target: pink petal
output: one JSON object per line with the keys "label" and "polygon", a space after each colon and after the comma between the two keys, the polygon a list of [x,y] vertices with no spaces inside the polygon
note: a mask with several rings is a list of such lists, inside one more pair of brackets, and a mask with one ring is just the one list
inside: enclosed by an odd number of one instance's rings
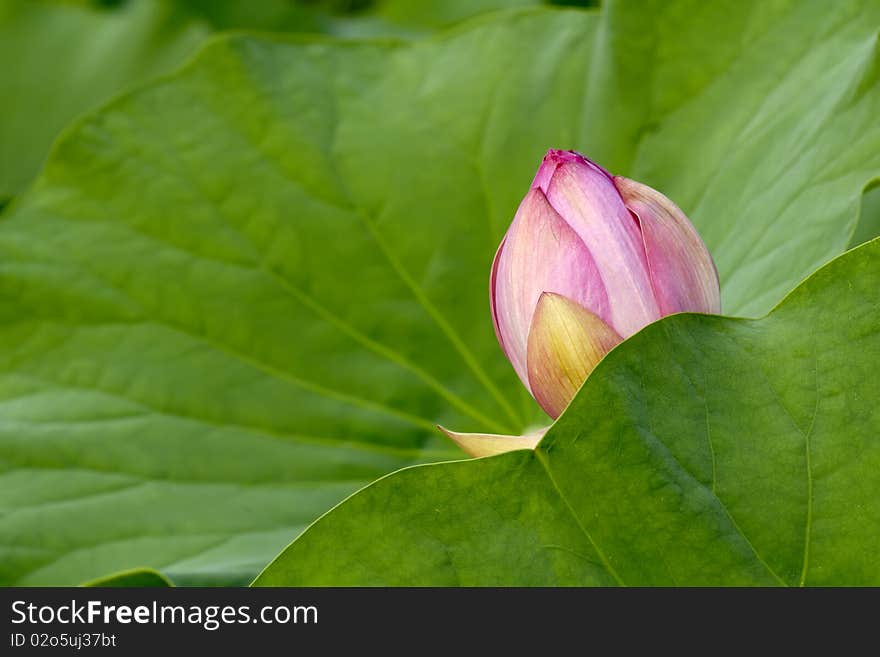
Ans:
{"label": "pink petal", "polygon": [[604,318],[608,313],[608,298],[592,256],[579,237],[551,207],[542,191],[533,188],[525,197],[497,254],[493,267],[490,297],[493,319],[501,345],[523,383],[529,388],[527,366],[527,342],[533,314],[539,298],[544,291],[562,294]]}
{"label": "pink petal", "polygon": [[588,376],[602,358],[621,341],[621,337],[616,333],[596,315],[564,296],[550,293],[543,293],[537,305],[528,338],[527,365],[532,394],[541,407],[554,419],[562,413]]}
{"label": "pink petal", "polygon": [[[547,198],[552,206],[580,237],[593,257],[604,284],[610,306],[610,314],[598,313],[620,336],[627,337],[661,316],[653,292],[639,226],[632,218],[611,178],[595,165],[574,161],[565,161],[557,166],[547,187]],[[594,308],[581,303],[594,312]]]}
{"label": "pink petal", "polygon": [[667,197],[646,185],[621,177],[615,177],[615,183],[629,209],[637,218],[641,227],[654,295],[658,302],[660,311],[664,315],[680,312],[720,313],[721,308],[718,275],[712,258],[698,233],[682,211]]}
{"label": "pink petal", "polygon": [[521,436],[494,434],[465,433],[455,432],[438,425],[439,429],[454,441],[469,455],[473,457],[485,457],[521,449],[534,449],[546,432],[549,426]]}
{"label": "pink petal", "polygon": [[506,234],[500,244],[493,259],[490,276],[490,286],[489,290],[490,296],[490,305],[493,324],[497,340],[507,355],[507,350],[499,325],[496,301],[496,286],[498,267],[501,254],[505,246],[507,239]]}

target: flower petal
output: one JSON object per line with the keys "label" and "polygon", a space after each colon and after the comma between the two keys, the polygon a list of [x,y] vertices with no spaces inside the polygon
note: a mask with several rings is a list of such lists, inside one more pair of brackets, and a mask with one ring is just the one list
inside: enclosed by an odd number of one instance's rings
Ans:
{"label": "flower petal", "polygon": [[663,315],[682,312],[720,313],[721,308],[718,275],[711,255],[696,230],[683,212],[666,196],[643,184],[618,176],[614,180],[627,207],[636,217],[640,224],[654,294]]}
{"label": "flower petal", "polygon": [[493,259],[490,276],[490,284],[489,288],[490,298],[490,306],[494,330],[498,341],[505,353],[509,356],[502,333],[500,329],[496,300],[497,275],[499,262],[501,254],[505,247],[507,237],[505,236],[502,240]]}
{"label": "flower petal", "polygon": [[596,315],[568,298],[557,294],[543,293],[538,302],[528,339],[527,362],[532,394],[544,410],[554,419],[560,415],[577,392],[589,374],[608,351],[621,341],[621,337]]}
{"label": "flower petal", "polygon": [[525,197],[497,254],[492,271],[490,297],[493,319],[501,345],[523,383],[529,387],[526,360],[527,342],[534,312],[540,296],[544,291],[556,292],[570,298],[601,316],[608,314],[608,298],[592,256],[579,237],[552,208],[541,190],[533,188]]}
{"label": "flower petal", "polygon": [[466,433],[455,432],[438,425],[439,429],[454,441],[469,455],[473,457],[479,457],[490,456],[520,449],[534,449],[537,445],[549,427],[545,427],[538,430],[521,436],[494,434]]}
{"label": "flower petal", "polygon": [[654,297],[643,244],[638,224],[633,220],[612,180],[598,167],[575,161],[566,161],[557,166],[547,186],[546,196],[552,206],[579,236],[593,257],[603,282],[610,305],[610,313],[600,315],[619,335],[627,337],[661,316]]}

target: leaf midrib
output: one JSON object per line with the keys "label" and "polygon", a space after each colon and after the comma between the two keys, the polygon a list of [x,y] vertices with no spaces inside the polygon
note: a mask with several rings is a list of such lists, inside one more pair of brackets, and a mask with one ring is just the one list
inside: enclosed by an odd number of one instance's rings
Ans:
{"label": "leaf midrib", "polygon": [[[156,407],[143,400],[130,397],[119,392],[96,386],[88,386],[61,381],[49,380],[45,376],[15,372],[16,376],[35,381],[43,385],[45,390],[46,385],[62,390],[81,390],[94,392],[132,404],[141,412],[136,414],[97,418],[88,422],[110,422],[136,420],[146,417],[162,417],[176,421],[193,422],[218,429],[230,431],[235,431],[276,441],[334,449],[350,449],[408,460],[420,458],[426,454],[425,450],[419,447],[407,447],[364,442],[351,438],[337,438],[309,435],[279,430],[270,427],[250,425],[228,421],[221,421],[192,413],[188,413]],[[28,422],[44,426],[49,423],[32,420]],[[454,453],[438,453],[443,456],[452,456]],[[8,400],[0,398],[0,405]],[[69,425],[70,421],[64,421],[60,424]]]}
{"label": "leaf midrib", "polygon": [[[751,540],[741,528],[728,508],[712,488],[708,487],[695,476],[669,449],[662,440],[652,434],[657,444],[662,446],[665,453],[676,465],[682,474],[687,477],[700,488],[708,492],[724,513],[733,528],[771,577],[783,587],[789,587],[784,579],[780,577],[759,552]],[[606,570],[621,586],[627,586],[611,564],[610,560],[603,550],[599,547],[592,535],[581,521],[579,516],[567,498],[553,475],[550,464],[548,450],[540,444],[533,452],[547,475],[554,489],[597,554]]]}
{"label": "leaf midrib", "polygon": [[550,468],[549,459],[547,452],[539,446],[534,451],[537,460],[541,465],[551,484],[559,497],[583,534],[587,539],[593,549],[598,556],[607,573],[616,581],[618,585],[623,587],[627,586],[623,580],[611,564],[609,559],[593,538],[591,534],[583,524],[578,515],[558,484]]}

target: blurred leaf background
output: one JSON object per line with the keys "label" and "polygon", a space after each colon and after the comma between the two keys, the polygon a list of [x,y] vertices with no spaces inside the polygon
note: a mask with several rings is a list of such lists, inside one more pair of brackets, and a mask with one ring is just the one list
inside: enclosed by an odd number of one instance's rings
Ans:
{"label": "blurred leaf background", "polygon": [[[204,40],[219,30],[244,30],[321,33],[343,37],[382,37],[413,38],[487,11],[542,4],[536,0],[283,0],[0,0],[0,95],[4,100],[0,107],[0,209],[35,177],[54,139],[67,124],[86,111],[95,108],[117,94],[174,69],[195,52]],[[592,6],[591,0],[563,0],[555,4]]]}

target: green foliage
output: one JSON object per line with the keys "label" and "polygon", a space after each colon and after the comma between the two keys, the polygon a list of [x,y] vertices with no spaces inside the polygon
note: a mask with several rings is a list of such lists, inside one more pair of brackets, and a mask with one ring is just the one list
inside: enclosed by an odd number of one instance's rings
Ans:
{"label": "green foliage", "polygon": [[513,6],[537,5],[540,0],[482,0],[478,2],[400,2],[396,0],[327,2],[298,0],[21,0],[0,0],[0,61],[5,62],[0,75],[0,94],[5,99],[0,108],[0,212],[7,198],[20,194],[31,182],[43,164],[52,143],[65,126],[85,112],[96,108],[113,96],[177,67],[215,30],[252,30],[325,33],[352,36],[415,36],[481,13]]}
{"label": "green foliage", "polygon": [[785,1],[775,2],[730,0],[702,3],[651,1],[644,2],[608,1],[599,41],[591,59],[583,131],[580,142],[612,171],[622,172],[661,190],[689,213],[714,256],[722,283],[724,312],[756,316],[766,312],[799,281],[845,248],[855,228],[862,188],[880,169],[880,69],[877,65],[880,4],[873,0],[845,0],[833,3]]}
{"label": "green foliage", "polygon": [[0,200],[21,193],[30,183],[42,165],[51,144],[63,127],[83,112],[93,109],[116,93],[173,68],[192,52],[208,32],[207,28],[166,3],[149,0],[131,0],[113,11],[44,0],[0,0],[0,95],[4,99],[0,106]]}
{"label": "green foliage", "polygon": [[[498,349],[487,310],[487,278],[492,255],[546,148],[577,147],[615,171],[655,185],[690,213],[720,266],[726,312],[759,314],[847,243],[854,230],[862,187],[880,172],[875,3],[717,2],[610,3],[604,12],[538,9],[488,16],[423,41],[341,41],[320,37],[219,37],[180,73],[117,100],[68,129],[33,188],[4,210],[0,238],[0,583],[71,584],[138,566],[155,568],[179,583],[246,583],[305,526],[340,500],[380,476],[407,465],[461,456],[433,428],[515,432],[545,420]],[[760,322],[685,317],[663,322],[616,351],[613,383],[596,378],[558,425],[540,453],[565,492],[601,514],[578,518],[611,546],[606,557],[626,582],[668,582],[692,579],[696,562],[715,554],[736,582],[774,580],[731,528],[726,508],[781,580],[799,582],[794,526],[804,532],[803,462],[763,460],[731,446],[731,427],[746,426],[773,449],[804,452],[804,434],[834,446],[840,459],[876,434],[876,417],[850,398],[871,384],[867,365],[850,367],[839,393],[824,387],[814,430],[806,407],[816,403],[816,344],[832,348],[819,358],[823,375],[849,365],[850,352],[827,335],[832,327],[849,332],[828,310],[821,276],[771,318]],[[459,503],[440,507],[443,522],[500,529],[485,559],[485,581],[505,574],[487,564],[531,560],[536,540],[556,546],[522,570],[523,581],[606,582],[614,579],[547,482],[539,457],[521,453],[492,460],[405,471],[339,508],[292,549],[307,551],[352,522],[349,510],[402,482],[416,497],[387,499],[365,513],[398,517],[448,493]],[[808,583],[875,581],[876,573],[856,558],[843,565],[871,529],[875,506],[853,494],[867,522],[838,539],[827,515],[838,508],[815,506],[816,555],[825,539],[843,544],[834,571],[808,570]],[[868,263],[850,271],[828,303],[851,319],[864,354],[876,353],[868,311],[848,304],[876,280]],[[672,532],[628,551],[610,543],[636,539],[642,521],[698,528],[687,540],[718,539],[690,562]],[[777,546],[736,485],[769,486],[762,503],[783,505]],[[436,575],[413,560],[399,579],[477,581],[476,562],[465,577],[435,551]],[[616,483],[632,514],[609,520],[601,482]],[[716,498],[707,493],[705,453],[707,418],[716,449]],[[643,463],[612,477],[609,458],[594,458],[603,448]],[[389,580],[388,569],[365,560],[363,583]],[[640,554],[670,556],[648,573],[632,564]],[[709,388],[728,376],[739,392],[729,402]],[[495,486],[510,498],[498,512],[481,505]],[[665,443],[647,442],[643,417],[651,417]],[[816,492],[833,462],[816,455]],[[378,521],[364,532],[388,529],[388,539],[410,540]],[[372,546],[340,545],[340,565],[356,551]],[[685,371],[700,394],[685,398]],[[707,565],[702,582],[723,577]],[[859,413],[831,412],[845,401]],[[462,498],[462,485],[486,480]],[[304,579],[286,566],[279,578]],[[732,359],[735,346],[755,353]],[[771,384],[780,402],[767,402]]]}
{"label": "green foliage", "polygon": [[880,240],[838,258],[803,284],[772,315],[757,321],[695,315],[673,315],[647,328],[608,354],[536,450],[512,452],[493,458],[412,468],[378,481],[323,517],[260,575],[258,585],[878,585],[880,568],[874,549],[880,539],[880,386],[874,372],[880,359],[880,310],[875,299],[880,280]]}

